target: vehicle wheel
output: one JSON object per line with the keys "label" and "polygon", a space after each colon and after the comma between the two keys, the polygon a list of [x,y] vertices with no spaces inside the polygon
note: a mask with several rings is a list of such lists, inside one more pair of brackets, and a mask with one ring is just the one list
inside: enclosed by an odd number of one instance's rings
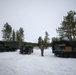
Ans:
{"label": "vehicle wheel", "polygon": [[67,58],[68,56],[68,54],[64,54],[64,57]]}
{"label": "vehicle wheel", "polygon": [[60,52],[59,57],[63,57],[63,53],[61,53]]}
{"label": "vehicle wheel", "polygon": [[70,56],[72,59],[73,55],[74,54],[69,54],[69,58]]}
{"label": "vehicle wheel", "polygon": [[72,55],[75,57],[73,58],[76,58],[76,54]]}
{"label": "vehicle wheel", "polygon": [[59,57],[59,54],[57,53],[53,54],[58,57]]}

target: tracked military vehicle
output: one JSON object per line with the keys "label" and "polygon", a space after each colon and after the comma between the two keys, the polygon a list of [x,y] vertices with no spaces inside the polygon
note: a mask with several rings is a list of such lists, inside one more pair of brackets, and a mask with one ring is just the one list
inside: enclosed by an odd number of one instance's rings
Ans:
{"label": "tracked military vehicle", "polygon": [[53,52],[55,56],[62,57],[75,57],[76,59],[76,41],[68,41],[63,40],[59,41],[52,41],[52,52]]}

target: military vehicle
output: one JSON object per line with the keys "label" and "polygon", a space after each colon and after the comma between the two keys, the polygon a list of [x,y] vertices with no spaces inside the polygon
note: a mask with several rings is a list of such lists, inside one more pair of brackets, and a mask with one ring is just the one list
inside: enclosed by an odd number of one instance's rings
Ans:
{"label": "military vehicle", "polygon": [[14,41],[0,41],[0,52],[11,51],[16,51],[18,48],[18,42]]}
{"label": "military vehicle", "polygon": [[55,56],[62,57],[75,57],[76,59],[76,41],[70,41],[63,40],[59,41],[52,41],[52,52],[53,52]]}
{"label": "military vehicle", "polygon": [[20,51],[19,53],[22,54],[29,54],[33,53],[33,46],[21,46]]}

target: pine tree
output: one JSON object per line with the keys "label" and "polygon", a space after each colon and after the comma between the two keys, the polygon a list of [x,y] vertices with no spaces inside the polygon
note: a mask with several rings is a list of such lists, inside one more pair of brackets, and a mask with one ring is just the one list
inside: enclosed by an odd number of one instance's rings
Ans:
{"label": "pine tree", "polygon": [[21,41],[24,41],[24,32],[23,28],[20,27],[19,32]]}
{"label": "pine tree", "polygon": [[47,31],[46,30],[44,40],[44,44],[45,48],[47,48],[49,44],[49,39],[50,41],[49,36],[49,35]]}
{"label": "pine tree", "polygon": [[62,22],[60,27],[58,27],[57,31],[59,34],[60,38],[62,38],[66,37],[70,40],[72,41],[76,40],[76,12],[74,11],[69,11],[67,16],[65,16],[63,21]]}
{"label": "pine tree", "polygon": [[16,41],[20,42],[19,43],[19,47],[22,46],[24,39],[24,32],[23,28],[19,27],[21,28],[17,31],[16,32]]}
{"label": "pine tree", "polygon": [[2,31],[2,33],[3,37],[2,37],[4,41],[10,41],[11,39],[12,29],[11,24],[10,26],[7,22],[6,24],[4,24]]}
{"label": "pine tree", "polygon": [[14,41],[16,41],[16,37],[15,30],[13,28],[12,39]]}
{"label": "pine tree", "polygon": [[43,40],[41,36],[38,38],[38,43],[39,49],[43,43]]}

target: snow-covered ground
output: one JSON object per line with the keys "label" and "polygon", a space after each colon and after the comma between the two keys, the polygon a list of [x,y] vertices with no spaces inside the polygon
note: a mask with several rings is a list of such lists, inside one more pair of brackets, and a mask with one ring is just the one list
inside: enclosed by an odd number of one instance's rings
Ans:
{"label": "snow-covered ground", "polygon": [[51,48],[50,48],[46,50],[45,49],[44,57],[41,57],[40,52],[40,50],[35,48],[34,51],[35,52],[30,55],[25,55],[19,54],[19,50],[18,50],[15,52],[6,52],[0,53],[0,75],[76,75],[76,59],[74,58],[63,58],[55,57],[51,50]]}

